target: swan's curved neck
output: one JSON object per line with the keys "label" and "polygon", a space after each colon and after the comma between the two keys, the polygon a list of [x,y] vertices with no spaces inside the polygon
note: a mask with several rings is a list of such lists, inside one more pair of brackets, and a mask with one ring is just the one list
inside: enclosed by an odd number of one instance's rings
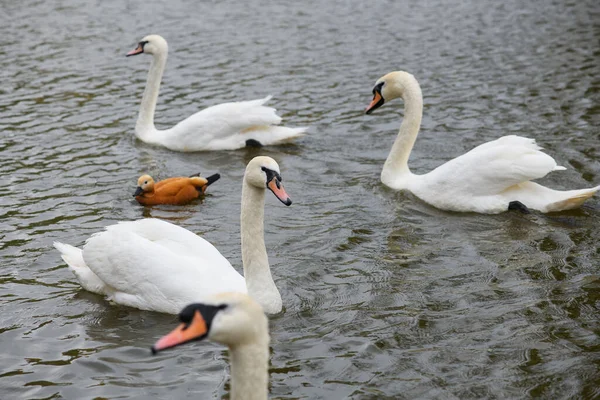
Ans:
{"label": "swan's curved neck", "polygon": [[416,81],[404,82],[404,94],[403,98],[405,106],[404,118],[399,131],[392,148],[384,165],[381,175],[382,182],[388,186],[397,189],[403,188],[406,183],[408,177],[412,175],[408,166],[408,160],[419,131],[422,118],[423,104],[421,89],[419,85]]}
{"label": "swan's curved neck", "polygon": [[268,336],[266,342],[246,344],[229,348],[231,363],[231,400],[266,400],[268,396],[268,361],[269,357]]}
{"label": "swan's curved neck", "polygon": [[165,52],[154,54],[153,57],[148,75],[147,81],[142,100],[139,114],[135,130],[136,134],[143,140],[148,140],[147,136],[156,130],[154,124],[154,115],[158,97],[161,81],[165,67],[167,58],[167,52]]}
{"label": "swan's curved neck", "polygon": [[243,269],[249,295],[261,305],[266,313],[271,314],[281,311],[282,305],[282,300],[271,274],[264,238],[264,213],[265,189],[253,187],[244,179],[242,191],[241,218],[241,237]]}

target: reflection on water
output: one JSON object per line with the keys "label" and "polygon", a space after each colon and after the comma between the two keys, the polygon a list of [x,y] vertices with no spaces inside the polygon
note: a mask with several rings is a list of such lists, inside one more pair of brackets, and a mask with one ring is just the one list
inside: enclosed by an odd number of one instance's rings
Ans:
{"label": "reflection on water", "polygon": [[[245,164],[257,154],[269,155],[279,162],[293,205],[288,210],[268,195],[265,230],[272,271],[284,300],[285,312],[271,319],[271,395],[276,398],[593,398],[600,397],[598,371],[600,282],[597,198],[582,209],[553,215],[507,213],[493,216],[449,213],[433,209],[410,194],[393,192],[379,184],[379,174],[399,125],[400,103],[373,117],[363,115],[374,79],[392,70],[406,69],[419,78],[425,98],[423,125],[410,162],[416,173],[425,172],[481,143],[509,133],[533,137],[568,170],[550,175],[543,183],[556,189],[600,184],[597,128],[600,124],[599,50],[594,28],[594,1],[534,5],[514,2],[468,1],[455,4],[430,0],[419,2],[287,2],[279,5],[264,1],[201,3],[175,0],[166,8],[158,2],[25,2],[3,3],[0,104],[0,205],[0,299],[3,305],[0,320],[0,398],[218,398],[228,395],[227,353],[221,346],[203,342],[153,358],[148,346],[173,326],[176,317],[111,305],[99,296],[82,291],[52,246],[54,239],[80,246],[88,236],[119,220],[153,217],[171,221],[206,237],[236,266],[241,266],[239,227],[240,190]],[[170,53],[157,108],[157,127],[168,127],[201,108],[224,101],[260,98],[273,93],[272,102],[289,125],[312,127],[297,145],[214,153],[175,153],[134,140],[133,130],[150,60],[132,62],[123,56],[141,36],[156,32],[169,39]],[[137,177],[146,172],[160,178],[197,172],[222,174],[205,198],[183,207],[140,207],[131,196]]]}

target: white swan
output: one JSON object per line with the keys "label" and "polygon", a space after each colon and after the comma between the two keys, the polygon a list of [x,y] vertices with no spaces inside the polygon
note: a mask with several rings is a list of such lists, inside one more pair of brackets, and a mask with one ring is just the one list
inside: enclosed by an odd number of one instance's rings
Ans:
{"label": "white swan", "polygon": [[269,313],[276,313],[282,310],[282,298],[272,278],[265,246],[263,221],[264,213],[265,189],[269,188],[281,202],[289,206],[292,202],[282,186],[278,163],[268,157],[256,157],[248,163],[243,180],[241,211],[241,236],[243,268],[245,279],[238,273],[213,245],[188,230],[158,219],[144,219],[107,226],[105,231],[92,235],[82,249],[55,241],[55,246],[84,289],[107,296],[109,300],[116,303],[141,309],[175,314],[186,305],[208,295],[225,291],[247,292]]}
{"label": "white swan", "polygon": [[423,175],[415,175],[409,170],[408,160],[421,124],[423,104],[421,89],[413,75],[403,71],[396,71],[388,74],[377,80],[373,90],[374,98],[366,110],[367,115],[388,101],[400,97],[404,100],[405,106],[404,118],[397,137],[381,172],[381,181],[387,186],[396,190],[406,189],[427,203],[441,209],[460,212],[499,213],[509,209],[517,209],[527,212],[529,207],[544,212],[560,211],[578,207],[600,189],[600,186],[586,189],[563,191],[554,190],[529,181],[543,177],[551,171],[566,169],[557,165],[554,159],[541,151],[533,139],[516,136],[505,136],[493,141],[485,143]]}
{"label": "white swan", "polygon": [[263,106],[271,97],[250,101],[225,103],[207,108],[189,117],[168,130],[156,130],[154,123],[154,116],[161,80],[167,59],[168,47],[166,40],[158,35],[150,35],[143,38],[135,49],[127,53],[127,57],[144,53],[153,56],[135,130],[136,136],[146,143],[160,145],[175,151],[232,150],[251,145],[256,146],[278,144],[302,136],[307,128],[292,128],[277,126],[281,121],[274,108]]}
{"label": "white swan", "polygon": [[228,346],[231,369],[231,400],[266,400],[268,395],[268,377],[269,343],[268,320],[259,305],[248,296],[237,293],[223,293],[196,304],[191,304],[184,308],[179,315],[181,323],[177,328],[157,341],[151,350],[154,354],[165,349],[196,340],[202,340],[206,338]]}

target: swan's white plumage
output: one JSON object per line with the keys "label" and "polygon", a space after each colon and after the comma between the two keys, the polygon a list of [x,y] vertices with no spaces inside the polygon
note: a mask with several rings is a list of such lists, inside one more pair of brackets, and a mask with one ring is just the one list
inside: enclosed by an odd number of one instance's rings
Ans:
{"label": "swan's white plumage", "polygon": [[89,279],[80,279],[95,276],[97,280],[103,284],[101,291],[95,290],[90,291],[107,295],[108,299],[120,304],[143,309],[175,314],[188,303],[201,300],[207,295],[212,295],[223,291],[246,292],[245,280],[219,251],[207,241],[185,229],[158,219],[145,219],[108,226],[106,230],[95,234],[87,240],[83,248],[83,266],[78,259],[76,265],[72,264],[73,258],[64,256],[65,244],[55,242],[55,247],[63,254],[63,258],[86,289],[90,290]]}
{"label": "swan's white plumage", "polygon": [[558,167],[552,157],[534,148],[538,146],[523,146],[519,143],[515,144],[511,143],[510,137],[504,137],[492,142],[486,143],[460,156],[445,163],[422,177],[430,185],[438,185],[456,191],[460,191],[475,196],[495,194],[499,193],[511,186],[529,180],[541,178]]}
{"label": "swan's white plumage", "polygon": [[546,212],[572,208],[580,205],[582,201],[561,202],[589,192],[594,193],[598,188],[569,191],[557,191],[529,181],[541,178],[553,171],[565,169],[557,165],[554,158],[534,148],[539,148],[532,139],[520,138],[531,142],[532,146],[522,146],[519,140],[510,140],[518,137],[507,136],[480,146],[461,156],[447,162],[429,173],[410,179],[407,188],[425,201],[439,208],[457,211],[504,212],[511,201],[519,201],[528,207]]}
{"label": "swan's white plumage", "polygon": [[165,40],[158,35],[148,35],[140,43],[146,42],[142,51],[133,51],[129,55],[145,53],[151,54],[153,58],[148,77],[135,130],[136,136],[143,141],[151,144],[160,145],[175,151],[233,150],[245,147],[247,140],[254,140],[263,145],[279,144],[303,136],[306,128],[291,128],[280,126],[281,118],[276,113],[276,109],[264,105],[272,96],[255,100],[224,103],[206,108],[194,114],[167,130],[157,130],[154,125],[154,114],[161,81],[168,53],[168,46]]}
{"label": "swan's white plumage", "polygon": [[[430,172],[422,175],[416,175],[410,172],[407,162],[420,126],[422,111],[422,95],[417,81],[412,75],[402,71],[397,71],[380,78],[375,85],[381,90],[379,94],[386,102],[400,96],[405,102],[405,116],[396,140],[382,171],[382,182],[395,190],[407,189],[432,206],[451,211],[470,211],[484,213],[498,213],[507,210],[510,202],[519,201],[529,208],[544,212],[559,211],[578,207],[598,190],[600,186],[581,190],[560,191],[547,188],[531,181],[545,176],[552,171],[565,170],[552,157],[542,152],[533,139],[513,135],[505,136],[478,146],[467,153],[449,161]],[[376,104],[379,99],[375,96],[374,101],[369,108],[369,112],[384,103]]]}
{"label": "swan's white plumage", "polygon": [[111,290],[95,273],[91,271],[84,261],[82,250],[70,245],[58,242],[54,242],[54,246],[61,254],[61,258],[65,261],[69,268],[77,278],[83,288],[91,292],[104,295],[108,294]]}
{"label": "swan's white plumage", "polygon": [[275,109],[264,105],[272,96],[263,99],[248,101],[225,103],[207,108],[187,118],[170,129],[162,131],[154,130],[153,134],[143,136],[154,138],[147,141],[162,145],[172,150],[179,151],[230,150],[246,147],[246,140],[253,139],[264,145],[278,144],[304,135],[305,128],[292,128],[277,126],[281,121]]}

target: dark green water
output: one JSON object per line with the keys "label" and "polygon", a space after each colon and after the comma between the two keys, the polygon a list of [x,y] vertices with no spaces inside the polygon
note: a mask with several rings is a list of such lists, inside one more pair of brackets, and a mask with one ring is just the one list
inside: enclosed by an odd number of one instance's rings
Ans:
{"label": "dark green water", "polygon": [[[272,320],[271,397],[289,399],[444,399],[513,398],[590,399],[600,397],[600,201],[595,197],[581,210],[551,215],[506,213],[494,216],[449,213],[433,209],[411,195],[387,190],[378,177],[400,123],[401,102],[394,102],[371,117],[363,114],[376,78],[399,68],[413,73],[422,84],[425,106],[422,130],[410,161],[414,171],[421,174],[481,143],[509,133],[532,137],[569,170],[552,174],[541,182],[558,189],[600,185],[600,55],[598,2],[438,1],[286,1],[284,5],[262,0],[235,1],[101,1],[3,1],[0,7],[0,266],[0,399],[80,399],[219,398],[229,395],[227,354],[221,345],[200,343],[152,357],[148,346],[174,326],[175,317],[110,305],[101,297],[83,291],[51,245],[54,239],[80,246],[89,235],[114,222],[152,216],[171,221],[207,237],[236,267],[240,267],[239,216],[241,180],[245,165],[254,155],[267,154],[279,162],[293,206],[286,209],[274,197],[267,200],[266,241],[273,272],[287,310]],[[150,59],[123,57],[143,36],[158,32],[169,41],[170,53],[157,110],[157,127],[168,127],[201,108],[220,102],[274,96],[273,103],[289,126],[311,126],[310,134],[296,145],[230,152],[178,154],[134,140],[133,130]],[[158,178],[200,172],[222,174],[204,201],[180,208],[166,206],[143,209],[131,197],[138,176],[147,172]]]}

